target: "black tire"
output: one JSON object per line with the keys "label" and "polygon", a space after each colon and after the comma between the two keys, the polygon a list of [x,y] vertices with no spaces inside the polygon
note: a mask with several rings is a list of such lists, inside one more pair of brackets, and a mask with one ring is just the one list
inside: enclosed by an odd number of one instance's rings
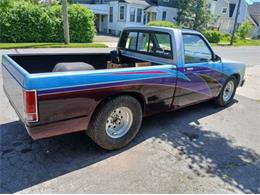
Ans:
{"label": "black tire", "polygon": [[[142,108],[140,104],[134,97],[128,96],[119,96],[106,102],[100,107],[96,110],[92,118],[88,129],[86,132],[89,137],[97,144],[101,147],[107,150],[114,150],[119,149],[126,146],[130,142],[134,139],[139,130],[141,126],[142,120]],[[107,133],[106,128],[106,124],[109,117],[111,113],[119,107],[127,107],[132,112],[133,116],[132,124],[126,134],[119,138],[111,138]]]}
{"label": "black tire", "polygon": [[[219,106],[225,107],[229,105],[233,100],[236,92],[237,86],[237,80],[234,76],[230,76],[232,77],[229,77],[222,88],[222,89],[219,95],[217,95],[219,96],[215,98],[215,103]],[[226,87],[229,82],[233,82],[234,86],[234,89],[232,95],[228,101],[225,101],[224,98],[224,91]]]}

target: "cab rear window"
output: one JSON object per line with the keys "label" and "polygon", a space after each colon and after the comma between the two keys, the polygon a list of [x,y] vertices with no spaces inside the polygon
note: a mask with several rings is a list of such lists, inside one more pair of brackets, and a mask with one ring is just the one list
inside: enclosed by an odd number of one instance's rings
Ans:
{"label": "cab rear window", "polygon": [[138,32],[134,31],[124,31],[121,37],[120,43],[119,44],[119,48],[121,49],[138,52],[141,53],[158,57],[166,58],[171,59],[173,58],[172,54],[173,52],[172,47],[172,43],[171,39],[170,34],[166,33],[148,32],[143,31]]}

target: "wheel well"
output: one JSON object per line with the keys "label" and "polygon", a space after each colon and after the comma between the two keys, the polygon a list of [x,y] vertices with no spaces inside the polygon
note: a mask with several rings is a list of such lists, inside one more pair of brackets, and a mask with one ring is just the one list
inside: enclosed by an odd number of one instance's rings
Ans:
{"label": "wheel well", "polygon": [[239,85],[240,81],[240,75],[238,74],[234,74],[230,76],[232,76],[235,77],[237,81],[237,85]]}
{"label": "wheel well", "polygon": [[104,99],[100,102],[99,102],[94,111],[92,114],[91,118],[92,118],[96,111],[100,109],[106,102],[116,97],[122,96],[126,95],[134,97],[140,104],[142,108],[143,114],[145,110],[145,105],[146,103],[144,97],[140,94],[136,92],[124,92],[126,93],[122,93],[110,96]]}

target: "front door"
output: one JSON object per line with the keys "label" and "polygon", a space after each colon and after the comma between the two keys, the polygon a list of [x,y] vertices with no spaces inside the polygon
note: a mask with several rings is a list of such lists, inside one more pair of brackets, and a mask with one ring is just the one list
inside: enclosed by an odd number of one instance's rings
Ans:
{"label": "front door", "polygon": [[218,94],[221,89],[222,68],[222,64],[220,61],[216,62],[213,60],[214,54],[208,44],[203,37],[198,34],[183,34],[184,60],[184,66],[178,69],[182,73],[186,75],[186,79],[179,79],[177,83],[176,94],[175,92],[174,108],[176,108],[200,102],[214,97]]}

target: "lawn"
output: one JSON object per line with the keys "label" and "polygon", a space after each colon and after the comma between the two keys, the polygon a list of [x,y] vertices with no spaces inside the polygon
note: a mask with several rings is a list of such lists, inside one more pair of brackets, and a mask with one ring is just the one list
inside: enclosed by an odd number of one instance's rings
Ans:
{"label": "lawn", "polygon": [[10,49],[27,48],[107,48],[108,46],[104,44],[100,43],[73,43],[66,45],[68,44],[60,43],[0,43],[0,49]]}
{"label": "lawn", "polygon": [[[247,39],[249,40],[239,40],[233,44],[235,45],[233,46],[260,46],[260,40],[251,40]],[[217,44],[212,44],[215,46],[228,46],[231,44],[228,42],[221,42]]]}

